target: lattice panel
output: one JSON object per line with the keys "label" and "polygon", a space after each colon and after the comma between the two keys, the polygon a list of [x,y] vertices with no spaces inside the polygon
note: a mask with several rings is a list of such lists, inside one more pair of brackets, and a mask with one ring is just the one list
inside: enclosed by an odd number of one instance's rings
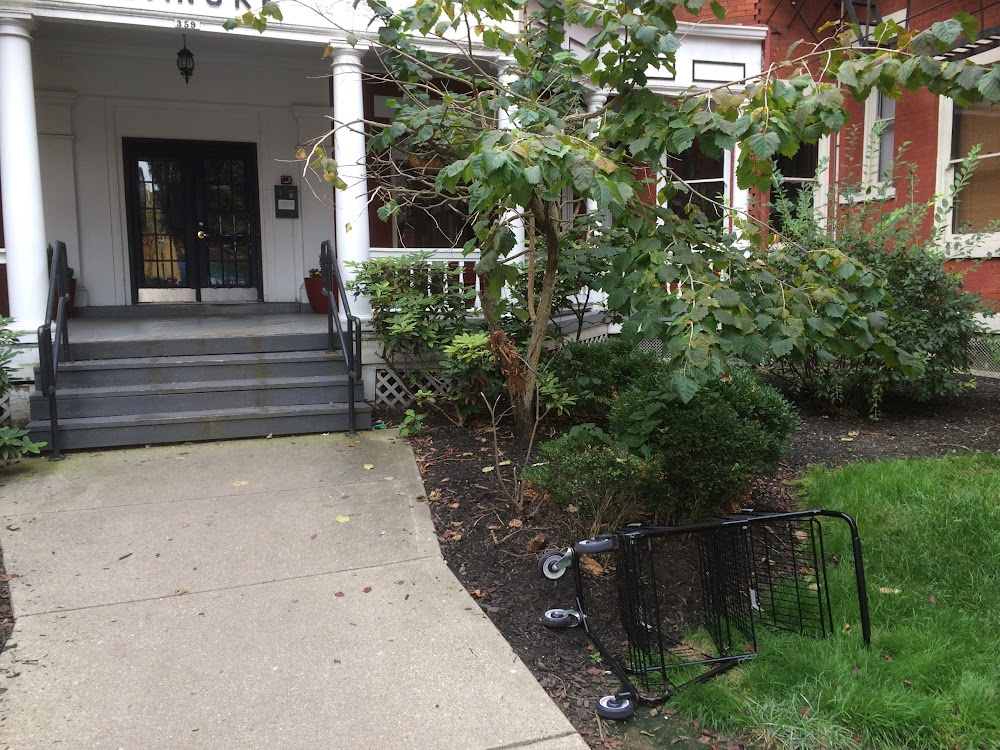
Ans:
{"label": "lattice panel", "polygon": [[[375,404],[382,404],[392,407],[407,407],[413,405],[414,401],[410,391],[405,384],[400,374],[387,368],[376,368],[375,373]],[[431,391],[441,396],[445,391],[442,385],[428,378],[424,378],[423,382],[418,383],[415,390]]]}
{"label": "lattice panel", "polygon": [[1000,335],[992,335],[974,338],[970,345],[970,368],[975,374],[990,377],[1000,377]]}
{"label": "lattice panel", "polygon": [[8,425],[11,417],[9,394],[3,394],[0,398],[0,425]]}

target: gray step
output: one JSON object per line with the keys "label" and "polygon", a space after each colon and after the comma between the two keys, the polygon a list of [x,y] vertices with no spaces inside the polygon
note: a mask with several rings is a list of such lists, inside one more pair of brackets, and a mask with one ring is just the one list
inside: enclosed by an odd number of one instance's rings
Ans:
{"label": "gray step", "polygon": [[328,342],[326,333],[298,333],[252,336],[212,337],[181,339],[167,338],[71,343],[69,348],[73,360],[103,359],[117,359],[137,357],[161,357],[318,350],[326,350]]}
{"label": "gray step", "polygon": [[59,388],[177,383],[203,381],[266,379],[339,374],[344,373],[344,361],[340,352],[302,351],[232,354],[192,355],[165,357],[143,357],[70,361],[59,364]]}
{"label": "gray step", "polygon": [[[199,381],[179,383],[106,386],[73,388],[61,386],[58,392],[58,412],[60,420],[71,418],[154,413],[187,412],[214,409],[224,409],[305,404],[346,403],[348,399],[348,379],[345,374],[301,377],[223,381]],[[40,421],[49,419],[49,400],[35,390],[30,397],[31,417]],[[363,401],[363,383],[355,385],[355,401]]]}
{"label": "gray step", "polygon": [[[77,449],[198,441],[342,431],[349,430],[348,404],[317,404],[292,406],[210,410],[142,415],[124,415],[60,420],[61,447],[68,450]],[[371,425],[371,408],[362,402],[356,406],[356,429],[369,429]],[[49,423],[32,421],[28,426],[32,439],[50,442]]]}

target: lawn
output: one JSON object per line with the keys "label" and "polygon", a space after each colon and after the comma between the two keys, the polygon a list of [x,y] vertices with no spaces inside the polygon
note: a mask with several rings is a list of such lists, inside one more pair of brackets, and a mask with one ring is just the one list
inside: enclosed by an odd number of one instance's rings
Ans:
{"label": "lawn", "polygon": [[842,510],[857,518],[863,541],[873,628],[871,648],[862,645],[849,541],[842,524],[828,524],[827,551],[842,562],[829,565],[837,634],[826,640],[761,634],[758,657],[748,665],[676,697],[670,705],[722,730],[764,736],[779,747],[839,750],[853,748],[966,749],[1000,747],[1000,463],[1000,456],[984,454],[937,459],[916,459],[854,464],[840,470],[815,470],[805,476],[802,485],[806,506]]}

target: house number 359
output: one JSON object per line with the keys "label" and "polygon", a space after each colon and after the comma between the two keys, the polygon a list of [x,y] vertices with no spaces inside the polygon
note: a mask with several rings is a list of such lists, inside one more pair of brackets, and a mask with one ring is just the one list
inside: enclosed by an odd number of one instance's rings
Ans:
{"label": "house number 359", "polygon": [[198,29],[200,25],[199,21],[193,20],[180,19],[176,19],[175,24],[175,28],[192,29]]}

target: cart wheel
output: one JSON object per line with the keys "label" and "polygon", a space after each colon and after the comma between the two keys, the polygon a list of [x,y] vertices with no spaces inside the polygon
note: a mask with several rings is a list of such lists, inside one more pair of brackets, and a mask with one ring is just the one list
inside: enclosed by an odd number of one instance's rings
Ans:
{"label": "cart wheel", "polygon": [[548,627],[553,628],[567,628],[577,626],[580,622],[580,617],[578,613],[572,610],[558,609],[551,609],[544,612],[542,616],[543,623]]}
{"label": "cart wheel", "polygon": [[596,713],[602,718],[610,720],[624,720],[630,718],[634,710],[634,705],[633,701],[627,698],[620,699],[616,696],[610,695],[599,698],[596,702]]}
{"label": "cart wheel", "polygon": [[604,537],[606,538],[588,539],[577,542],[574,546],[575,551],[581,554],[596,554],[611,551],[614,546],[614,542],[612,538]]}
{"label": "cart wheel", "polygon": [[544,554],[540,560],[539,566],[541,574],[546,578],[552,580],[556,580],[562,577],[566,573],[566,568],[559,568],[554,566],[564,559],[564,551],[560,550],[554,550]]}

